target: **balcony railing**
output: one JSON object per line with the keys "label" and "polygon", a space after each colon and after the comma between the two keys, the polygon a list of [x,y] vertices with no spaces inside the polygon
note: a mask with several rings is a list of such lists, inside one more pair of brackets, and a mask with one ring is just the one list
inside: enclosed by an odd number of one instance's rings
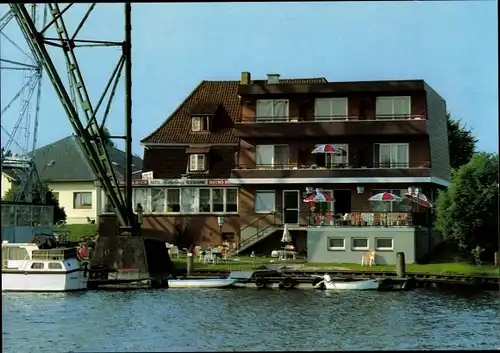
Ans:
{"label": "balcony railing", "polygon": [[355,169],[395,169],[418,168],[430,168],[430,161],[417,161],[396,163],[390,162],[383,162],[375,161],[370,164],[362,165],[350,165],[346,160],[346,163],[337,163],[322,167],[315,164],[296,163],[292,164],[275,163],[273,164],[257,164],[253,166],[246,164],[241,164],[236,166],[236,169],[264,170],[268,169],[269,170],[312,170],[316,169],[321,170]]}
{"label": "balcony railing", "polygon": [[330,115],[326,116],[322,115],[306,116],[268,116],[240,117],[238,118],[237,122],[244,123],[287,123],[291,122],[296,123],[312,123],[316,122],[320,123],[325,122],[338,122],[353,121],[351,122],[368,121],[393,120],[425,120],[425,116],[416,114],[397,114],[395,115],[377,115],[373,117],[354,116],[336,115]]}
{"label": "balcony railing", "polygon": [[425,226],[429,224],[427,214],[408,211],[389,211],[385,212],[373,211],[356,211],[348,213],[318,212],[310,212],[308,219],[308,226],[317,227],[406,227]]}

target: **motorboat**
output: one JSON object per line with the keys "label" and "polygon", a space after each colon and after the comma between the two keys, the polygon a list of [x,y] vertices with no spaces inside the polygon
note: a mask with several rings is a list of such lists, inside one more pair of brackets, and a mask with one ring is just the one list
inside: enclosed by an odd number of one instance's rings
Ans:
{"label": "motorboat", "polygon": [[41,245],[35,242],[27,243],[10,243],[4,240],[2,243],[2,291],[51,292],[59,292],[81,290],[87,289],[87,282],[88,276],[85,264],[79,260],[76,248],[66,247],[58,247],[56,243],[51,246]]}
{"label": "motorboat", "polygon": [[318,289],[323,288],[329,290],[378,290],[380,286],[380,280],[376,279],[361,280],[355,281],[335,281],[330,275],[326,274],[322,277],[318,276],[318,277],[323,279],[316,284],[315,284],[314,288]]}
{"label": "motorboat", "polygon": [[210,279],[169,279],[168,284],[169,288],[223,288],[232,287],[239,279],[227,278],[212,278]]}

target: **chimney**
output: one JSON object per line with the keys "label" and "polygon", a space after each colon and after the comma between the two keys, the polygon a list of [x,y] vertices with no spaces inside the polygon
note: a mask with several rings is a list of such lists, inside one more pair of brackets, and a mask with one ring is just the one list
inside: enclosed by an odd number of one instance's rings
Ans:
{"label": "chimney", "polygon": [[242,85],[246,85],[250,84],[251,80],[251,76],[250,72],[242,72],[241,75],[241,79],[240,84]]}
{"label": "chimney", "polygon": [[279,79],[280,75],[278,74],[267,74],[267,84],[279,84]]}

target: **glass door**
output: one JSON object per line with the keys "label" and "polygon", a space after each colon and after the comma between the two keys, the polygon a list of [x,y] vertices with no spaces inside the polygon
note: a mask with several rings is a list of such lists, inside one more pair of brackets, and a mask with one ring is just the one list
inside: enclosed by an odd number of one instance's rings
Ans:
{"label": "glass door", "polygon": [[300,199],[300,191],[296,190],[284,190],[283,193],[283,217],[284,223],[289,224],[298,225],[299,221]]}

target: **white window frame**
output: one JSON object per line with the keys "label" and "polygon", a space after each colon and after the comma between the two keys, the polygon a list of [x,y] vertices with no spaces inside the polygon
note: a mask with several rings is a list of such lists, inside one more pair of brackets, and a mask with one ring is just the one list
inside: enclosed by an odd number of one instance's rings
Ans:
{"label": "white window frame", "polygon": [[[191,129],[193,132],[197,132],[208,131],[210,130],[210,125],[209,127],[210,120],[208,116],[196,116],[192,117],[192,122]],[[203,120],[205,120],[205,129],[203,129]]]}
{"label": "white window frame", "polygon": [[[369,243],[370,243],[368,238],[362,237],[355,237],[351,238],[351,250],[356,251],[364,251],[369,250]],[[356,240],[366,240],[366,247],[355,247],[354,245],[354,241]]]}
{"label": "white window frame", "polygon": [[[290,103],[288,99],[259,99],[256,101],[255,120],[257,122],[281,122],[285,121],[286,122],[290,120],[289,112],[290,108]],[[271,102],[273,103],[272,108],[272,112],[271,116],[261,116],[258,113],[258,105],[265,102],[267,103]],[[276,116],[275,111],[275,102],[286,102],[286,111],[284,116]]]}
{"label": "white window frame", "polygon": [[189,159],[189,171],[193,172],[197,172],[206,171],[206,162],[207,158],[205,154],[190,154]]}
{"label": "white window frame", "polygon": [[[348,120],[348,97],[331,97],[329,98],[315,98],[315,121],[321,121],[342,120]],[[345,113],[339,116],[333,116],[332,109],[334,105],[334,102],[342,102],[345,108]],[[318,104],[326,104],[327,101],[329,104],[329,110],[330,112],[328,116],[322,116],[318,115]]]}
{"label": "white window frame", "polygon": [[[255,148],[255,158],[256,168],[259,169],[276,169],[274,168],[277,164],[276,162],[278,158],[276,156],[276,147],[286,147],[288,150],[288,160],[283,165],[285,170],[290,164],[290,146],[286,144],[276,144],[272,145],[268,144],[264,144],[260,145],[256,145]],[[258,155],[259,146],[265,146],[269,147],[270,145],[273,149],[273,152],[270,164],[259,164],[258,157],[259,153]]]}
{"label": "white window frame", "polygon": [[[327,249],[330,251],[345,251],[346,249],[346,239],[343,237],[328,237],[327,240]],[[332,239],[339,239],[343,241],[343,246],[339,247],[334,247],[330,246],[330,240]]]}
{"label": "white window frame", "polygon": [[[254,209],[254,213],[257,214],[267,214],[272,212],[276,212],[276,194],[275,190],[256,190],[255,192]],[[257,200],[258,196],[260,193],[267,194],[272,194],[273,196],[273,204],[271,208],[270,209],[262,210],[257,209]]]}
{"label": "white window frame", "polygon": [[[385,237],[381,237],[379,238],[375,238],[375,250],[380,251],[394,251],[394,238]],[[379,247],[378,244],[378,240],[391,240],[391,247]]]}
{"label": "white window frame", "polygon": [[[157,187],[155,188],[149,188],[149,192],[146,193],[150,195],[147,195],[148,201],[150,205],[151,214],[160,214],[167,213],[167,189],[162,187],[161,188]],[[153,190],[157,191],[159,190],[163,191],[163,200],[164,202],[162,211],[153,211]]]}
{"label": "white window frame", "polygon": [[[409,119],[411,116],[411,96],[380,96],[376,98],[376,103],[375,116],[377,120],[388,120]],[[402,113],[394,111],[394,102],[397,98],[399,100],[403,99],[407,100],[408,104],[408,113]],[[392,109],[390,114],[378,114],[379,106],[379,102],[385,101],[389,101],[390,99],[392,103]]]}
{"label": "white window frame", "polygon": [[[410,147],[409,143],[377,143],[374,147],[374,155],[376,151],[375,148],[378,148],[378,168],[382,168],[380,166],[386,163],[385,161],[382,161],[382,154],[380,153],[381,147],[389,146],[390,150],[389,166],[384,168],[392,168],[401,169],[410,167]],[[405,162],[403,163],[408,166],[399,166],[400,163],[394,160],[392,154],[393,147],[397,147],[398,146],[406,146],[406,151]]]}

